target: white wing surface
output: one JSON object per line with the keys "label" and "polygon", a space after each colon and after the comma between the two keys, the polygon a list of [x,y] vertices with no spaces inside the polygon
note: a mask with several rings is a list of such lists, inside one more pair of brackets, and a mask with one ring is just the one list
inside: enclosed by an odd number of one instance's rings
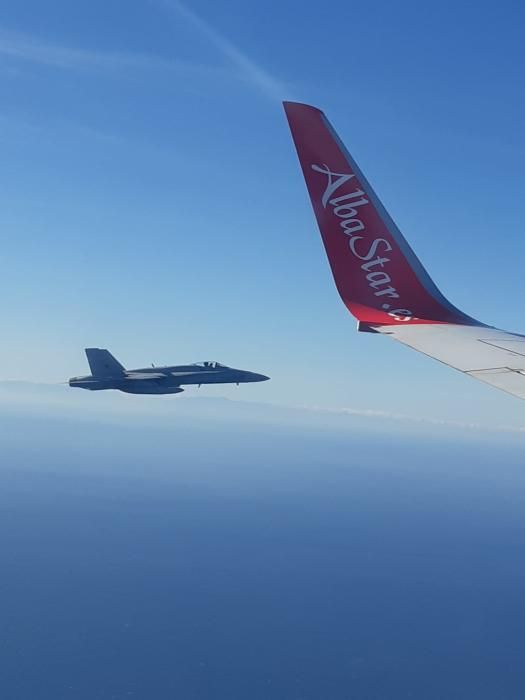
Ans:
{"label": "white wing surface", "polygon": [[374,327],[377,332],[388,335],[398,341],[472,377],[525,400],[525,337],[493,328],[447,324],[426,324],[415,326],[385,325]]}

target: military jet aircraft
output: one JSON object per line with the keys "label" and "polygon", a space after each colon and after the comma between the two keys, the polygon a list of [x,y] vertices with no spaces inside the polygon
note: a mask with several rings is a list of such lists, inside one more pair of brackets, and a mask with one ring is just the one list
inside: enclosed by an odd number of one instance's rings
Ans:
{"label": "military jet aircraft", "polygon": [[233,383],[238,384],[242,383],[266,381],[270,378],[261,374],[229,367],[213,361],[178,366],[158,367],[150,367],[132,370],[127,370],[107,349],[87,348],[85,351],[92,375],[74,377],[69,380],[69,386],[87,389],[93,391],[111,389],[133,394],[174,394],[184,392],[180,385],[191,385]]}

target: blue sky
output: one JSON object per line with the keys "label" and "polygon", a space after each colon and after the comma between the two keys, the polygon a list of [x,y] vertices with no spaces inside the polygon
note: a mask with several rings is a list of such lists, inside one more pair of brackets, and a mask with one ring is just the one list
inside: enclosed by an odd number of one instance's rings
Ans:
{"label": "blue sky", "polygon": [[261,386],[217,389],[206,393],[288,404],[368,408],[440,419],[523,423],[525,406],[384,339],[355,333],[355,323],[337,298],[279,101],[297,98],[322,106],[441,290],[468,314],[509,330],[525,331],[520,314],[525,245],[522,234],[524,119],[522,24],[524,11],[515,3],[444,3],[431,7],[412,2],[353,5],[341,0],[325,6],[288,0],[278,4],[197,1],[184,6],[167,0],[48,2],[5,3],[0,9],[1,162],[0,189],[2,324],[1,377],[54,382],[83,371],[85,345],[107,346],[129,366],[213,359],[269,374],[273,380]]}

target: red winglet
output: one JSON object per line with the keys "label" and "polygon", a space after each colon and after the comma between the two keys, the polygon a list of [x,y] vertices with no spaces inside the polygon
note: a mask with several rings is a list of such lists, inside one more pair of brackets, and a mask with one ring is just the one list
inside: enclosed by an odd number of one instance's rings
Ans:
{"label": "red winglet", "polygon": [[285,101],[284,106],[314,210],[338,290],[346,306],[359,321],[372,324],[447,323],[470,325],[482,325],[456,308],[444,297],[430,278],[322,112],[313,106]]}

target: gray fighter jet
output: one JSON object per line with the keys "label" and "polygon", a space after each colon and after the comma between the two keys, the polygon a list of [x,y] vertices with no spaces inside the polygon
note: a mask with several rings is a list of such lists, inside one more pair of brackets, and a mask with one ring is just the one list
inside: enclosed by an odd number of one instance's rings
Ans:
{"label": "gray fighter jet", "polygon": [[69,386],[87,389],[93,391],[111,389],[134,394],[173,394],[183,392],[181,385],[191,385],[233,383],[238,384],[242,383],[266,381],[270,378],[262,374],[232,368],[213,361],[178,366],[158,367],[150,367],[132,370],[126,370],[107,349],[87,348],[85,351],[92,375],[74,377],[69,380]]}

